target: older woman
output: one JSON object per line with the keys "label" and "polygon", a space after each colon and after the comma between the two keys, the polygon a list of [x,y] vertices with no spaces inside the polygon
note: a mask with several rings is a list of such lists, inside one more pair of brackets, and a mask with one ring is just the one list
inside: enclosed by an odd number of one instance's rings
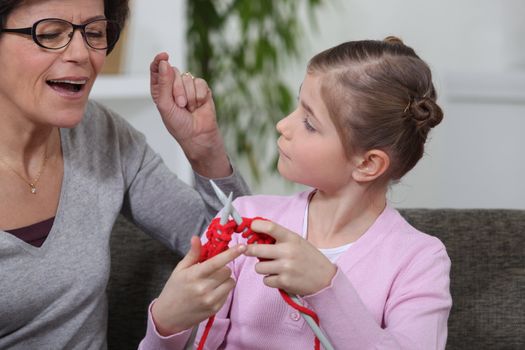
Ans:
{"label": "older woman", "polygon": [[106,347],[105,340],[107,306],[105,292],[109,271],[109,235],[116,218],[121,212],[151,234],[175,250],[186,251],[192,234],[200,233],[218,206],[205,178],[217,178],[222,187],[238,195],[247,191],[242,179],[233,173],[217,126],[211,94],[205,82],[188,74],[182,75],[168,63],[167,54],[158,54],[151,66],[151,83],[152,95],[168,130],[178,140],[196,173],[196,190],[187,186],[172,174],[146,143],[144,136],[117,115],[88,99],[89,92],[109,53],[117,41],[128,11],[128,2],[124,0],[1,0],[0,9],[0,178],[0,349],[101,349]]}

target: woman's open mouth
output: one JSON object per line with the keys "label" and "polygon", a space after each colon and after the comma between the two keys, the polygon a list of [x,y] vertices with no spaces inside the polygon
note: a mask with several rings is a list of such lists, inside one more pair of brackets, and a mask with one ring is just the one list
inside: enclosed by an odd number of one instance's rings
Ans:
{"label": "woman's open mouth", "polygon": [[64,95],[71,96],[75,96],[82,92],[86,85],[87,79],[78,80],[60,79],[56,80],[52,79],[45,82],[54,90]]}

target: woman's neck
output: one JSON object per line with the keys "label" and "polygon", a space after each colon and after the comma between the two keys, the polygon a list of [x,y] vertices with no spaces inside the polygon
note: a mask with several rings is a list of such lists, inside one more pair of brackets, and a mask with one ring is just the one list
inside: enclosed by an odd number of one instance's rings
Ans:
{"label": "woman's neck", "polygon": [[4,114],[4,117],[0,117],[2,123],[2,127],[0,131],[0,157],[6,162],[13,165],[18,164],[19,167],[22,163],[26,167],[36,159],[37,163],[46,150],[46,156],[54,155],[60,148],[60,137],[58,128],[48,125],[38,125],[23,118],[6,118]]}
{"label": "woman's neck", "polygon": [[310,200],[308,214],[308,240],[318,248],[328,248],[335,247],[355,241],[365,233],[383,211],[386,205],[386,188],[376,189],[369,188],[363,189],[356,186],[336,193],[328,193],[318,190],[313,194]]}

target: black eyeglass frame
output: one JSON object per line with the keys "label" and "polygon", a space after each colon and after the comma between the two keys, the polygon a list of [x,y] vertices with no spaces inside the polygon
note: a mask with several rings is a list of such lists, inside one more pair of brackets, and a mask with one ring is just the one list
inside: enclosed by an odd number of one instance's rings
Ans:
{"label": "black eyeglass frame", "polygon": [[[63,19],[57,18],[45,18],[37,21],[31,27],[21,28],[0,28],[0,33],[16,33],[26,35],[30,35],[35,43],[39,46],[45,49],[54,50],[58,50],[68,46],[71,42],[73,38],[75,30],[80,30],[82,36],[85,43],[91,48],[97,50],[107,50],[108,55],[118,41],[120,34],[121,29],[119,24],[115,21],[104,18],[100,18],[94,19],[86,23],[82,24],[75,24]],[[43,45],[38,41],[36,33],[36,29],[39,23],[46,21],[52,21],[58,21],[68,23],[73,29],[73,31],[68,42],[62,46],[55,48],[47,47]],[[92,46],[87,40],[85,32],[85,28],[94,22],[101,21],[102,20],[115,25],[116,33],[115,37],[112,43],[107,42],[107,47],[103,48],[97,48]]]}

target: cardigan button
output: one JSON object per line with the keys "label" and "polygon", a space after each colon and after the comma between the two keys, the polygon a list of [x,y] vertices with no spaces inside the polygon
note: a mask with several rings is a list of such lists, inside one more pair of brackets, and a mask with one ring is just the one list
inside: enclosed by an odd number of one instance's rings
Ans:
{"label": "cardigan button", "polygon": [[293,312],[290,314],[290,318],[294,321],[298,321],[300,318],[300,316],[298,312]]}

